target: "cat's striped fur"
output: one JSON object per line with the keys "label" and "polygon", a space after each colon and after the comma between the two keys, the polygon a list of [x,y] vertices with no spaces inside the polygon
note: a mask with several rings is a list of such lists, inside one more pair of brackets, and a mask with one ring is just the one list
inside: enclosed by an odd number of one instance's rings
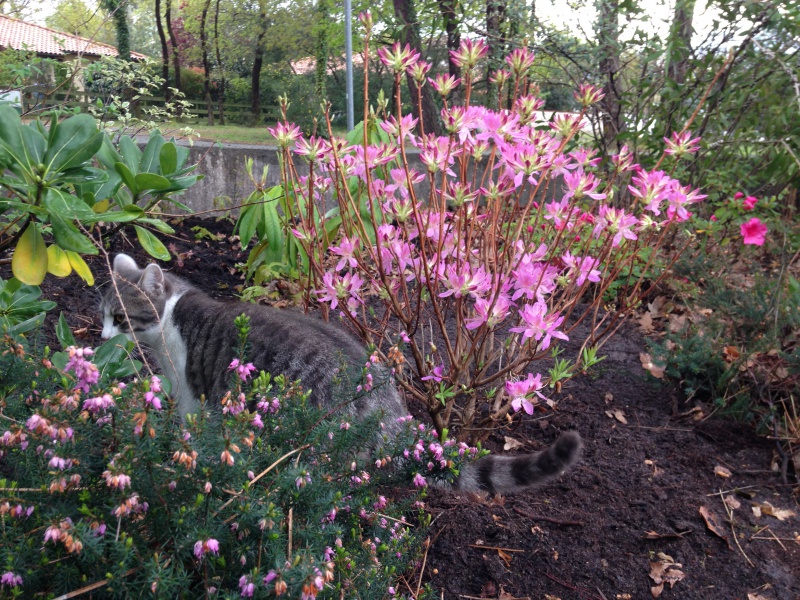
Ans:
{"label": "cat's striped fur", "polygon": [[[216,301],[181,279],[165,272],[154,263],[141,270],[132,258],[120,253],[114,260],[114,280],[103,300],[103,337],[107,339],[122,332],[152,350],[163,373],[169,377],[181,416],[197,412],[201,394],[211,403],[219,402],[228,387],[230,373],[228,369],[238,342],[234,318],[245,312],[250,318],[250,358],[258,370],[285,375],[292,381],[299,379],[305,388],[311,388],[313,402],[330,406],[334,378],[348,365],[359,372],[368,359],[364,346],[350,335],[334,326],[290,310],[280,310],[254,304]],[[455,486],[462,490],[507,493],[530,487],[558,475],[579,460],[581,439],[576,432],[567,432],[543,452],[512,457],[488,456],[463,469]],[[388,427],[408,413],[401,395],[390,381],[342,408],[353,416],[364,415],[380,410]],[[376,380],[389,379],[389,373],[377,364],[370,369]]]}

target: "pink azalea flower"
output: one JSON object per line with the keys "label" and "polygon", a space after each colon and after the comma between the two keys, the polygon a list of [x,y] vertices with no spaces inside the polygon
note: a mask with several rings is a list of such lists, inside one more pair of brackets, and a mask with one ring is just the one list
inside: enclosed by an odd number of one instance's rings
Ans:
{"label": "pink azalea flower", "polygon": [[556,329],[564,321],[564,317],[560,316],[556,313],[547,315],[548,306],[542,301],[538,301],[534,304],[526,304],[519,313],[524,322],[524,325],[510,329],[511,332],[523,333],[523,342],[527,339],[531,337],[537,341],[541,341],[541,345],[540,349],[544,350],[548,348],[553,337],[564,340],[569,340],[568,336],[562,332]]}
{"label": "pink azalea flower", "polygon": [[744,209],[748,211],[753,210],[759,200],[753,196],[747,196],[742,204]]}
{"label": "pink azalea flower", "polygon": [[532,393],[545,400],[545,398],[540,391],[544,386],[541,380],[541,373],[535,376],[529,372],[527,378],[523,380],[513,381],[507,381],[505,385],[506,392],[512,399],[511,405],[516,413],[521,409],[525,411],[529,416],[533,414],[534,407],[528,398]]}
{"label": "pink azalea flower", "polygon": [[743,238],[743,243],[747,245],[753,245],[762,246],[764,243],[768,229],[759,219],[755,217],[740,225],[740,232]]}

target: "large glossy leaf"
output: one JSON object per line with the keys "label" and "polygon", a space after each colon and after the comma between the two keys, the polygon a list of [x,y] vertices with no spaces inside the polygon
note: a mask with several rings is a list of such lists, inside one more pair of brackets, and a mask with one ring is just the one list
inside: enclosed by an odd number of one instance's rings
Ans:
{"label": "large glossy leaf", "polygon": [[108,179],[94,192],[96,201],[99,201],[107,199],[113,196],[117,191],[122,183],[122,177],[115,171],[107,171],[108,175]]}
{"label": "large glossy leaf", "polygon": [[152,233],[140,226],[134,226],[140,243],[145,250],[152,256],[160,260],[169,261],[171,257],[167,249],[160,240],[153,235]]}
{"label": "large glossy leaf", "polygon": [[114,147],[112,142],[108,135],[104,135],[102,144],[96,155],[100,163],[107,169],[113,169],[115,164],[124,160]]}
{"label": "large glossy leaf", "polygon": [[97,126],[94,118],[87,114],[80,114],[69,118],[59,124],[51,140],[43,161],[49,171],[60,171],[78,167],[92,158],[100,148],[103,142],[103,133],[97,131]]}
{"label": "large glossy leaf", "polygon": [[57,181],[61,183],[69,183],[79,185],[91,185],[98,186],[108,180],[108,171],[88,166],[81,166],[83,167],[74,168],[64,171],[57,177]]}
{"label": "large glossy leaf", "polygon": [[150,133],[151,135],[143,151],[139,166],[139,173],[157,173],[160,167],[160,152],[165,143],[163,136],[156,130]]}
{"label": "large glossy leaf", "polygon": [[91,219],[95,214],[91,207],[86,204],[82,199],[77,197],[62,190],[53,188],[49,188],[44,191],[43,204],[48,210],[51,215],[55,214],[66,219]]}
{"label": "large glossy leaf", "polygon": [[94,245],[89,238],[82,234],[70,220],[66,219],[55,213],[51,213],[50,217],[53,234],[56,242],[63,250],[67,250],[83,254],[97,254],[98,250]]}
{"label": "large glossy leaf", "polygon": [[127,166],[131,173],[135,175],[138,171],[142,156],[142,152],[134,141],[128,136],[123,136],[119,142],[119,152],[122,157],[122,161]]}
{"label": "large glossy leaf", "polygon": [[122,162],[115,163],[115,169],[120,176],[122,181],[129,189],[132,195],[136,196],[139,192],[134,175],[127,165]]}
{"label": "large glossy leaf", "polygon": [[77,343],[62,312],[59,317],[56,327],[56,335],[63,349],[65,349],[70,346],[76,346]]}
{"label": "large glossy leaf", "polygon": [[48,256],[43,237],[35,221],[29,224],[18,241],[12,259],[12,272],[18,280],[29,285],[39,285],[44,279],[47,272]]}
{"label": "large glossy leaf", "polygon": [[170,141],[170,142],[164,144],[161,148],[159,156],[160,169],[162,175],[169,175],[175,172],[178,166],[178,158],[177,149],[175,143]]}
{"label": "large glossy leaf", "polygon": [[161,192],[168,189],[172,186],[170,180],[158,174],[147,172],[140,172],[135,177],[135,182],[138,190],[140,191],[152,190],[156,192]]}
{"label": "large glossy leaf", "polygon": [[57,277],[66,277],[72,272],[72,268],[68,258],[61,248],[56,245],[52,245],[47,248],[48,260],[48,264],[47,269],[49,273]]}
{"label": "large glossy leaf", "polygon": [[65,252],[69,259],[71,265],[77,274],[91,287],[94,283],[94,276],[86,263],[80,255],[72,251],[66,250]]}

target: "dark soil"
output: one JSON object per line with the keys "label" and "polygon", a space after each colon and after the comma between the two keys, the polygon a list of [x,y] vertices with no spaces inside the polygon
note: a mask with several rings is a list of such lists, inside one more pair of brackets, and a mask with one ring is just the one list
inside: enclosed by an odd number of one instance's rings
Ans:
{"label": "dark soil", "polygon": [[[724,600],[800,600],[800,493],[792,472],[787,486],[774,469],[776,444],[758,436],[746,425],[719,417],[696,419],[709,410],[690,412],[676,385],[654,380],[639,364],[644,339],[631,327],[604,346],[606,358],[592,374],[572,380],[557,397],[559,409],[517,421],[510,431],[493,434],[486,446],[502,453],[505,435],[524,444],[518,452],[540,449],[553,441],[562,430],[579,430],[585,443],[582,463],[558,480],[536,490],[499,499],[481,499],[439,490],[430,491],[428,505],[433,517],[429,547],[418,570],[408,577],[408,585],[416,591],[420,575],[437,597],[456,598],[619,600],[653,598],[651,568],[661,552],[671,557],[684,577],[662,591],[660,598]],[[172,270],[215,296],[232,296],[243,282],[235,266],[246,258],[237,241],[230,237],[231,223],[188,218],[176,226],[175,236],[160,236],[183,260],[172,260]],[[58,309],[48,317],[43,341],[57,346],[52,328],[61,309],[79,340],[89,346],[100,343],[99,292],[87,289],[76,276],[60,280],[49,276],[43,286],[44,296],[57,302]],[[142,264],[148,260],[136,241],[116,236],[108,252],[128,252]],[[767,515],[756,517],[752,506],[767,503],[796,514],[783,520]],[[104,256],[88,260],[100,283],[108,279]],[[221,239],[196,238],[193,225],[221,234]],[[711,532],[699,510],[706,508],[720,535]],[[0,277],[10,277],[8,264],[0,264]],[[739,506],[732,509],[723,502],[723,497],[735,499]],[[729,478],[714,473],[717,466],[728,469]]]}

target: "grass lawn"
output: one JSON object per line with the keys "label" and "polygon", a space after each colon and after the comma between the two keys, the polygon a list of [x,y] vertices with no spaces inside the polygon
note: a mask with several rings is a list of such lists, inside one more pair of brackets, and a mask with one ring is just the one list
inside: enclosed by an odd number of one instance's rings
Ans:
{"label": "grass lawn", "polygon": [[182,129],[188,126],[200,135],[192,139],[206,141],[217,142],[271,145],[275,144],[275,138],[268,133],[266,124],[253,127],[241,125],[219,125],[209,126],[205,124],[188,124],[176,122],[168,122],[159,127],[165,133],[175,129]]}

